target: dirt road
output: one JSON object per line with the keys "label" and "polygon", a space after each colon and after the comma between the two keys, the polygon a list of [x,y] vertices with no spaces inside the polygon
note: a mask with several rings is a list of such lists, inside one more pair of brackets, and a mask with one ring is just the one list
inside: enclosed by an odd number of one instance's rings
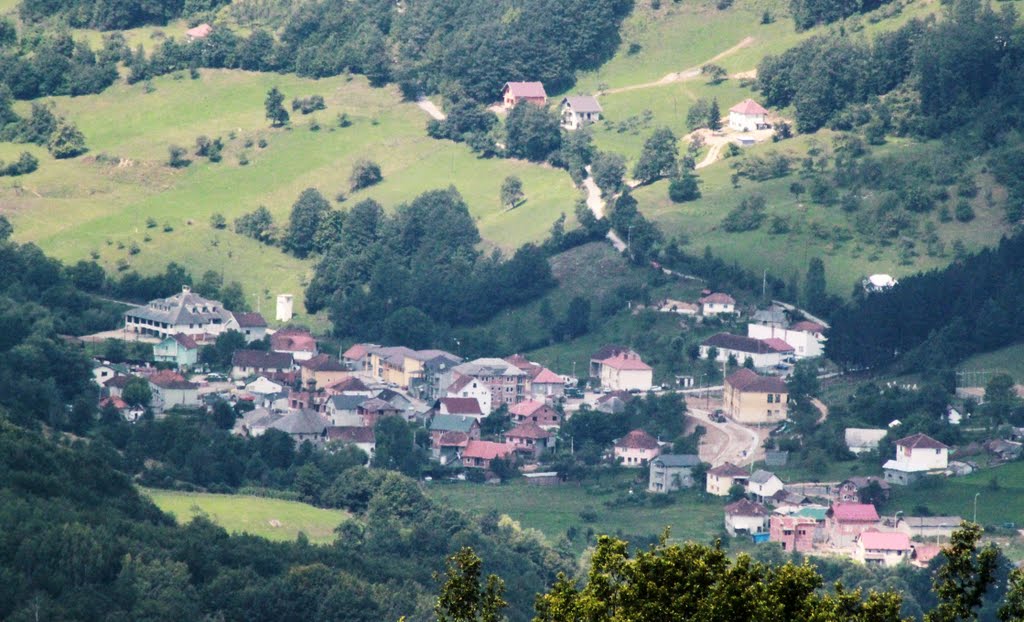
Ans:
{"label": "dirt road", "polygon": [[[598,187],[594,181],[591,172],[591,167],[588,165],[585,169],[587,172],[587,176],[583,183],[585,189],[587,193],[587,203],[588,207],[597,219],[603,218],[605,210],[605,202]],[[620,236],[613,230],[609,230],[607,237],[611,242],[617,251],[621,253],[626,251],[626,243],[622,241]]]}
{"label": "dirt road", "polygon": [[435,120],[442,121],[446,118],[446,115],[430,100],[424,97],[419,97],[416,102],[417,106],[423,110]]}
{"label": "dirt road", "polygon": [[669,73],[656,81],[611,89],[603,92],[602,94],[611,94],[662,86],[695,79],[701,76],[701,67],[715,62],[734,53],[739,50],[749,46],[754,43],[755,39],[748,36],[732,47],[707,60],[699,66],[694,67],[678,72]]}
{"label": "dirt road", "polygon": [[[769,435],[767,429],[750,428],[728,420],[722,423],[715,422],[710,420],[708,411],[689,405],[687,416],[708,430],[700,446],[700,459],[716,467],[725,462],[730,462],[738,466],[743,466],[764,458],[763,440]],[[711,400],[711,411],[715,409],[715,401]]]}

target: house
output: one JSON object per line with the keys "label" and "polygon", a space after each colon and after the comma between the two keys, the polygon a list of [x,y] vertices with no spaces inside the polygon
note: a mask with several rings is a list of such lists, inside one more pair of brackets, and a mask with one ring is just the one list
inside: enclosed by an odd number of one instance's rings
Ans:
{"label": "house", "polygon": [[236,420],[232,433],[236,435],[255,437],[262,435],[274,423],[284,416],[273,412],[264,408],[257,408],[243,415],[240,419]]}
{"label": "house", "polygon": [[823,356],[826,339],[823,333],[824,329],[821,325],[811,322],[800,322],[788,328],[761,323],[749,323],[747,329],[747,337],[765,340],[774,338],[782,341],[794,348],[794,357],[799,358],[807,358]]}
{"label": "house", "polygon": [[542,82],[508,82],[503,85],[501,92],[503,105],[506,109],[510,109],[522,102],[528,102],[536,105],[543,106],[547,106],[547,96],[544,88]]}
{"label": "house", "polygon": [[307,441],[313,444],[321,443],[326,440],[326,431],[330,424],[327,418],[312,410],[302,409],[283,416],[269,425],[268,429],[275,429],[289,434],[298,445]]}
{"label": "house", "polygon": [[723,392],[723,408],[728,415],[737,422],[745,424],[771,424],[786,420],[788,412],[788,389],[786,383],[777,376],[761,376],[746,368],[740,368],[728,376],[725,380]]}
{"label": "house", "polygon": [[601,377],[601,369],[603,361],[621,354],[637,354],[633,350],[624,346],[616,345],[605,345],[597,351],[591,356],[589,368],[589,376],[596,379]]}
{"label": "house", "polygon": [[1016,460],[1021,456],[1023,444],[1018,442],[1000,439],[993,439],[984,443],[984,449],[998,462],[1008,462]]}
{"label": "house", "polygon": [[303,386],[320,388],[335,384],[351,376],[352,373],[346,365],[337,359],[327,354],[318,354],[308,359],[299,360],[298,364],[300,369]]}
{"label": "house", "polygon": [[765,339],[759,339],[726,333],[718,333],[704,340],[699,347],[701,357],[708,358],[713,349],[717,352],[714,360],[725,363],[732,356],[738,364],[743,364],[747,358],[751,359],[755,367],[761,369],[768,369],[779,364],[786,358],[794,354],[795,350],[791,345],[777,338]]}
{"label": "house", "polygon": [[[456,389],[461,394],[471,382],[458,380],[459,375],[477,380],[480,387],[484,387],[490,392],[490,410],[484,411],[488,414],[503,404],[510,406],[528,399],[530,388],[530,374],[500,358],[481,358],[462,363],[450,369],[448,375],[452,380],[448,385],[448,393],[453,393]],[[463,382],[470,383],[461,387]],[[481,401],[481,407],[486,406]]]}
{"label": "house", "polygon": [[456,432],[465,434],[469,440],[480,440],[480,426],[479,422],[476,418],[451,415],[439,414],[432,417],[428,425],[428,429],[431,438],[432,446],[437,446],[443,434],[450,432]]}
{"label": "house", "polygon": [[701,314],[708,317],[722,314],[734,314],[736,301],[728,294],[715,292],[705,296],[699,299],[698,302],[701,306]]}
{"label": "house", "polygon": [[639,428],[630,432],[615,442],[613,448],[614,459],[627,467],[638,467],[645,466],[660,454],[660,444],[657,439]]}
{"label": "house", "polygon": [[768,525],[770,513],[763,505],[744,498],[724,506],[724,520],[725,528],[729,535],[734,537],[739,534],[744,533],[752,535],[765,532]]}
{"label": "house", "polygon": [[693,469],[701,464],[699,456],[688,454],[662,454],[649,462],[649,479],[648,492],[666,493],[694,486]]}
{"label": "house", "polygon": [[558,398],[564,396],[565,388],[565,382],[563,378],[549,369],[537,363],[532,362],[518,354],[503,359],[530,375],[530,392],[534,398],[547,399]]}
{"label": "house", "polygon": [[369,353],[371,367],[370,371],[374,380],[399,387],[412,387],[423,375],[424,364],[428,361],[441,357],[447,358],[454,367],[462,359],[442,350],[415,350],[402,346],[395,347],[378,347],[370,349]]}
{"label": "house", "polygon": [[785,329],[789,326],[789,318],[784,308],[773,304],[767,309],[758,309],[753,315],[751,319],[751,324],[766,327]]}
{"label": "house", "polygon": [[912,543],[913,550],[911,564],[920,568],[927,568],[932,560],[942,552],[942,546],[937,544]]}
{"label": "house", "polygon": [[739,132],[748,132],[760,129],[765,129],[768,125],[767,115],[768,111],[759,104],[753,100],[748,98],[742,102],[730,108],[728,124],[729,128]]}
{"label": "house", "polygon": [[491,469],[493,460],[500,458],[504,459],[509,457],[514,453],[515,447],[509,444],[477,440],[470,440],[461,455],[463,466],[469,468]]}
{"label": "house", "polygon": [[175,364],[180,369],[190,368],[197,363],[199,347],[193,338],[182,333],[177,333],[163,339],[160,343],[154,344],[153,348],[154,360],[158,362],[166,362]]}
{"label": "house", "polygon": [[528,455],[531,459],[536,460],[548,449],[554,447],[555,439],[553,434],[533,422],[524,422],[505,433],[506,443],[511,444],[517,452]]}
{"label": "house", "polygon": [[803,553],[813,550],[818,523],[814,518],[794,515],[786,516],[775,514],[770,517],[769,526],[769,541],[780,543],[784,552],[798,552]]}
{"label": "house", "polygon": [[363,420],[359,413],[359,407],[370,398],[362,394],[350,395],[343,394],[332,396],[325,402],[325,414],[333,426],[340,426],[342,427],[364,425]]}
{"label": "house", "polygon": [[727,462],[708,470],[706,480],[706,492],[716,496],[728,496],[731,488],[735,485],[745,486],[751,474],[746,470]]}
{"label": "house", "polygon": [[443,396],[452,397],[471,398],[476,399],[480,406],[481,412],[489,414],[493,411],[492,404],[492,398],[493,396],[491,387],[486,385],[480,380],[471,376],[467,376],[459,375],[442,393]]}
{"label": "house", "polygon": [[915,481],[925,474],[944,471],[948,466],[948,446],[922,433],[918,433],[896,441],[896,459],[887,461],[883,466],[886,481],[891,484],[906,485]]}
{"label": "house", "polygon": [[337,382],[324,387],[325,392],[331,395],[363,395],[367,397],[372,397],[375,393],[361,379],[354,377],[347,377]]}
{"label": "house", "polygon": [[294,367],[294,361],[291,353],[280,353],[255,350],[237,350],[232,357],[232,365],[231,378],[238,380],[259,375],[267,375],[285,373],[291,371]]}
{"label": "house", "polygon": [[151,301],[146,305],[133,308],[124,313],[125,330],[132,333],[150,335],[162,338],[180,333],[191,336],[206,334],[216,336],[228,330],[233,316],[219,301],[207,299],[191,292],[190,286],[183,286],[181,292],[171,297]]}
{"label": "house", "polygon": [[442,465],[446,465],[454,462],[461,462],[461,456],[472,439],[466,434],[462,432],[449,431],[440,434],[436,442],[432,443],[431,451],[432,457]]}
{"label": "house", "polygon": [[163,370],[149,376],[148,380],[152,394],[151,408],[158,414],[177,406],[190,408],[201,406],[198,390],[199,385],[188,381],[178,373],[167,370]]}
{"label": "house", "polygon": [[747,484],[746,489],[748,495],[752,495],[758,501],[764,503],[766,499],[773,497],[775,494],[783,490],[784,485],[781,479],[771,472],[764,470],[756,470],[750,477]]}
{"label": "house", "polygon": [[134,376],[133,375],[119,374],[103,382],[102,386],[105,393],[110,396],[120,397],[124,388],[127,384]]}
{"label": "house", "polygon": [[303,329],[287,328],[275,332],[270,338],[270,350],[277,353],[290,354],[296,362],[309,360],[318,354],[316,339],[307,331]]}
{"label": "house", "polygon": [[358,426],[329,426],[326,430],[326,440],[329,442],[337,442],[345,444],[353,445],[363,451],[368,457],[371,463],[375,454],[375,434],[373,428]]}
{"label": "house", "polygon": [[900,517],[895,526],[896,530],[905,534],[910,538],[919,538],[927,540],[934,540],[938,538],[949,539],[955,530],[959,528],[963,520],[960,516],[908,516]]}
{"label": "house", "polygon": [[442,387],[442,380],[449,368],[453,367],[461,362],[460,358],[445,354],[423,361],[419,376],[411,379],[410,392],[426,403],[432,403],[440,397],[444,397],[446,387]]}
{"label": "house", "polygon": [[909,537],[905,533],[891,532],[865,531],[858,536],[855,543],[854,554],[855,559],[867,565],[876,565],[888,567],[892,567],[910,559],[912,550]]}
{"label": "house", "polygon": [[382,347],[376,344],[362,343],[352,346],[342,354],[342,360],[354,371],[360,371],[370,373],[372,368],[370,352],[373,350]]}
{"label": "house", "polygon": [[284,389],[283,385],[274,382],[268,379],[264,376],[260,376],[256,379],[245,386],[245,390],[250,393],[261,395],[268,395],[281,393]]}
{"label": "house", "polygon": [[877,450],[879,443],[888,433],[888,429],[854,428],[846,428],[844,432],[846,445],[849,451],[855,454],[860,454],[872,451]]}
{"label": "house", "polygon": [[435,407],[440,415],[453,415],[463,417],[470,417],[479,420],[484,418],[480,405],[477,399],[473,398],[466,398],[446,397],[438,400]]}
{"label": "house", "polygon": [[879,490],[880,500],[887,500],[890,495],[890,485],[882,478],[871,476],[855,476],[845,480],[838,485],[835,489],[835,497],[838,502],[851,502],[858,503],[862,501],[864,491],[868,490],[873,484],[877,484]]}
{"label": "house", "polygon": [[527,400],[509,408],[509,413],[514,423],[533,423],[546,430],[556,429],[560,427],[562,419],[561,415],[556,411],[542,402],[535,400]]}
{"label": "house", "polygon": [[362,418],[364,427],[374,427],[380,419],[391,416],[399,416],[402,410],[388,402],[379,398],[371,398],[361,403],[357,408],[357,414]]}
{"label": "house", "polygon": [[185,33],[188,40],[193,41],[206,38],[214,31],[211,25],[207,23],[203,23],[189,29]]}
{"label": "house", "polygon": [[963,414],[959,410],[952,406],[947,406],[946,410],[946,414],[947,422],[951,425],[960,425],[964,419]]}
{"label": "house", "polygon": [[628,402],[635,397],[627,391],[613,391],[602,395],[597,399],[596,410],[610,414],[618,414],[624,412]]}
{"label": "house", "polygon": [[98,405],[101,411],[104,409],[111,408],[115,409],[122,418],[129,422],[135,422],[146,412],[143,408],[136,406],[131,406],[119,397],[112,396],[101,399]]}
{"label": "house", "polygon": [[600,376],[601,386],[613,390],[636,391],[649,391],[653,385],[653,369],[643,361],[637,353],[621,353],[601,361]]}
{"label": "house", "polygon": [[240,312],[233,314],[234,323],[229,323],[229,328],[233,328],[243,334],[247,343],[261,340],[266,337],[268,324],[260,313],[252,312]]}
{"label": "house", "polygon": [[827,512],[826,526],[832,546],[839,548],[852,546],[859,535],[865,531],[878,527],[879,517],[873,504],[849,503],[836,503]]}
{"label": "house", "polygon": [[128,372],[127,367],[122,365],[113,365],[106,363],[101,363],[94,361],[92,370],[93,380],[98,386],[103,387],[107,381],[120,374],[124,374]]}
{"label": "house", "polygon": [[561,126],[568,130],[576,130],[601,120],[602,109],[595,97],[587,95],[581,96],[566,96],[561,103]]}

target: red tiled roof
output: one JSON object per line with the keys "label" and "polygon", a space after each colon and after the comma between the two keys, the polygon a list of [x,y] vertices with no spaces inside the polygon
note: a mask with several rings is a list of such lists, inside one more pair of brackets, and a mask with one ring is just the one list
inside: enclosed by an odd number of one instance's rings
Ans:
{"label": "red tiled roof", "polygon": [[291,368],[293,361],[292,355],[289,353],[268,352],[256,350],[237,350],[232,357],[232,366],[237,367],[261,369],[286,370]]}
{"label": "red tiled roof", "polygon": [[348,377],[328,386],[327,388],[340,393],[347,392],[362,392],[369,391],[369,389],[359,378],[353,377]]}
{"label": "red tiled roof", "polygon": [[[780,351],[777,348],[768,343],[768,340],[759,339],[727,333],[718,333],[704,340],[701,345],[709,347],[715,347],[721,349],[725,349],[752,354],[766,354]],[[792,347],[788,349],[783,351],[791,351]]]}
{"label": "red tiled roof", "polygon": [[536,400],[526,400],[508,408],[510,415],[526,416],[530,416],[545,405],[544,403]]}
{"label": "red tiled roof", "polygon": [[896,445],[900,446],[904,446],[912,448],[933,449],[949,449],[948,446],[922,433],[918,433],[896,441]]}
{"label": "red tiled roof", "polygon": [[186,35],[194,39],[200,39],[209,36],[213,30],[212,26],[206,23],[202,23],[193,28],[186,30]]}
{"label": "red tiled roof", "polygon": [[823,325],[810,321],[804,320],[791,325],[790,330],[801,332],[822,333],[826,329]]}
{"label": "red tiled roof", "polygon": [[794,352],[795,348],[782,339],[774,337],[769,338],[761,340],[773,350],[780,353],[785,353]]}
{"label": "red tiled roof", "polygon": [[777,377],[759,375],[747,368],[740,368],[726,378],[726,382],[732,387],[740,392],[763,393],[788,393],[788,389],[784,381]]}
{"label": "red tiled roof", "polygon": [[195,340],[190,336],[186,335],[182,333],[177,333],[171,337],[182,346],[188,349],[197,349],[198,346]]}
{"label": "red tiled roof", "polygon": [[831,508],[831,512],[835,520],[843,522],[846,521],[865,522],[863,521],[877,522],[879,517],[873,504],[847,503],[840,503],[835,505]]}
{"label": "red tiled roof", "polygon": [[447,389],[448,392],[458,392],[471,383],[475,379],[471,376],[459,375],[452,383]]}
{"label": "red tiled roof", "polygon": [[926,565],[935,557],[941,553],[942,549],[942,545],[932,544],[915,544],[913,546],[915,559],[919,564]]}
{"label": "red tiled roof", "polygon": [[176,389],[180,390],[187,389],[197,389],[198,385],[189,382],[181,375],[169,370],[162,370],[148,377],[150,383],[165,389]]}
{"label": "red tiled roof", "polygon": [[267,327],[268,325],[264,317],[260,313],[254,312],[246,312],[244,313],[235,313],[233,314],[238,325],[243,328],[252,328]]}
{"label": "red tiled roof", "polygon": [[532,380],[533,384],[562,384],[563,380],[559,375],[547,368],[542,368],[540,372]]}
{"label": "red tiled roof", "polygon": [[615,448],[630,449],[657,449],[659,445],[656,439],[643,430],[638,429],[630,432],[615,443]]}
{"label": "red tiled roof", "polygon": [[276,351],[297,352],[312,352],[316,351],[316,340],[308,331],[301,329],[282,329],[273,334],[270,338],[271,348]]}
{"label": "red tiled roof", "polygon": [[613,357],[602,361],[601,364],[608,366],[614,369],[623,370],[648,371],[653,369],[641,360],[638,355],[621,353]]}
{"label": "red tiled roof", "polygon": [[761,504],[745,499],[741,499],[733,503],[726,505],[724,509],[726,514],[736,516],[766,516],[770,514],[768,510]]}
{"label": "red tiled roof", "polygon": [[518,425],[514,428],[506,433],[507,438],[542,439],[550,438],[553,434],[545,430],[536,424],[531,422],[527,422]]}
{"label": "red tiled roof", "polygon": [[514,447],[509,444],[488,441],[470,440],[467,444],[466,448],[462,453],[462,458],[475,458],[487,460],[491,460],[509,455],[514,451]]}
{"label": "red tiled roof", "polygon": [[119,410],[124,410],[129,407],[127,403],[120,398],[115,396],[111,396],[103,399],[98,403],[101,408],[107,407],[105,406],[110,405]]}
{"label": "red tiled roof", "polygon": [[514,97],[533,98],[547,98],[546,92],[541,82],[506,82],[502,91],[503,94],[507,92],[511,93]]}
{"label": "red tiled roof", "polygon": [[327,436],[329,440],[336,440],[344,442],[359,443],[375,443],[375,434],[373,428],[369,427],[353,426],[329,426],[327,429]]}
{"label": "red tiled roof", "polygon": [[469,436],[465,432],[455,431],[446,431],[441,434],[438,440],[438,446],[441,447],[451,446],[460,447],[466,447],[470,440]]}
{"label": "red tiled roof", "polygon": [[358,360],[364,358],[369,353],[372,348],[379,347],[374,344],[368,344],[360,343],[352,346],[342,354],[342,358],[349,360]]}
{"label": "red tiled roof", "polygon": [[858,536],[862,545],[866,550],[905,551],[910,549],[910,539],[906,534],[899,532],[888,532],[866,531]]}
{"label": "red tiled roof", "polygon": [[457,415],[479,415],[483,414],[479,402],[476,398],[447,397],[445,398],[440,398],[439,402],[446,408],[448,414]]}
{"label": "red tiled roof", "polygon": [[717,292],[703,297],[698,300],[701,304],[715,303],[716,304],[735,304],[735,299],[729,295],[724,293]]}
{"label": "red tiled roof", "polygon": [[313,371],[347,371],[347,368],[339,361],[330,355],[324,354],[319,354],[305,361],[299,362],[299,365]]}
{"label": "red tiled roof", "polygon": [[740,114],[753,115],[759,115],[768,114],[767,110],[753,100],[749,98],[734,106],[730,110],[730,112],[735,112]]}
{"label": "red tiled roof", "polygon": [[720,477],[750,477],[750,472],[731,463],[727,462],[709,470],[708,474]]}

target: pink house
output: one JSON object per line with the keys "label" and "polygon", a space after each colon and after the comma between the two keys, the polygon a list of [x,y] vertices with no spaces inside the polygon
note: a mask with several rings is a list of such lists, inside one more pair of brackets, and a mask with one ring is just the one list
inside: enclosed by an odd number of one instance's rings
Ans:
{"label": "pink house", "polygon": [[868,565],[879,565],[888,567],[895,566],[906,560],[910,559],[912,551],[910,540],[906,534],[898,532],[888,532],[866,531],[858,536],[855,546],[854,555],[857,560]]}
{"label": "pink house", "polygon": [[877,526],[879,522],[879,517],[873,504],[849,503],[837,503],[830,508],[826,515],[826,525],[832,546],[837,547],[848,547],[854,544],[857,537],[862,533]]}
{"label": "pink house", "polygon": [[505,458],[513,454],[515,447],[511,444],[477,440],[469,440],[461,455],[463,466],[470,468],[475,468],[490,469],[493,460],[497,458]]}
{"label": "pink house", "polygon": [[505,108],[512,108],[522,101],[526,101],[544,107],[547,103],[547,97],[546,92],[541,82],[506,82],[502,89],[502,94],[503,104]]}
{"label": "pink house", "polygon": [[817,522],[814,518],[798,516],[792,516],[772,515],[770,519],[770,541],[781,543],[783,550],[787,552],[807,552],[813,549],[814,534],[817,527]]}
{"label": "pink house", "polygon": [[561,424],[561,417],[558,412],[553,409],[542,402],[535,400],[528,400],[514,405],[509,408],[509,413],[514,423],[533,423],[545,429],[557,429]]}
{"label": "pink house", "polygon": [[553,434],[534,423],[530,422],[520,424],[505,434],[507,443],[512,444],[517,451],[527,455],[531,458],[536,459],[547,449],[554,445]]}
{"label": "pink house", "polygon": [[623,466],[638,468],[644,466],[660,454],[660,445],[654,437],[642,430],[638,429],[630,432],[614,443],[614,456],[616,460],[620,459]]}

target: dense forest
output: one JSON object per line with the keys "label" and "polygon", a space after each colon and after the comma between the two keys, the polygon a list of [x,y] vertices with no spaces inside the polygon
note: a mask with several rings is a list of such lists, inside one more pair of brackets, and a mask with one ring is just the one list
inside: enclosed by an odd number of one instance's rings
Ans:
{"label": "dense forest", "polygon": [[[7,46],[0,73],[18,98],[97,91],[113,82],[112,63],[122,59],[130,69],[129,82],[192,67],[240,68],[249,70],[291,72],[317,78],[349,72],[365,74],[374,85],[397,82],[408,97],[454,87],[475,101],[494,101],[502,84],[510,80],[541,80],[553,91],[571,86],[576,69],[595,68],[612,56],[619,43],[619,24],[633,6],[630,0],[511,1],[475,0],[454,3],[443,0],[424,0],[398,5],[390,0],[353,3],[336,0],[319,0],[282,6],[272,26],[281,33],[276,39],[259,19],[249,24],[242,8],[235,17],[253,31],[245,37],[219,25],[209,37],[197,41],[168,38],[148,58],[141,49],[129,51],[118,33],[107,38],[104,50],[98,55],[64,35],[17,40],[10,24],[0,28],[0,43]],[[21,4],[21,17],[29,23],[42,24],[62,21],[76,27],[91,27],[108,30],[163,23],[178,17],[209,18],[224,3],[217,0],[188,0],[181,2],[79,0],[75,2],[27,0]],[[36,77],[36,73],[52,77],[48,80]]]}

